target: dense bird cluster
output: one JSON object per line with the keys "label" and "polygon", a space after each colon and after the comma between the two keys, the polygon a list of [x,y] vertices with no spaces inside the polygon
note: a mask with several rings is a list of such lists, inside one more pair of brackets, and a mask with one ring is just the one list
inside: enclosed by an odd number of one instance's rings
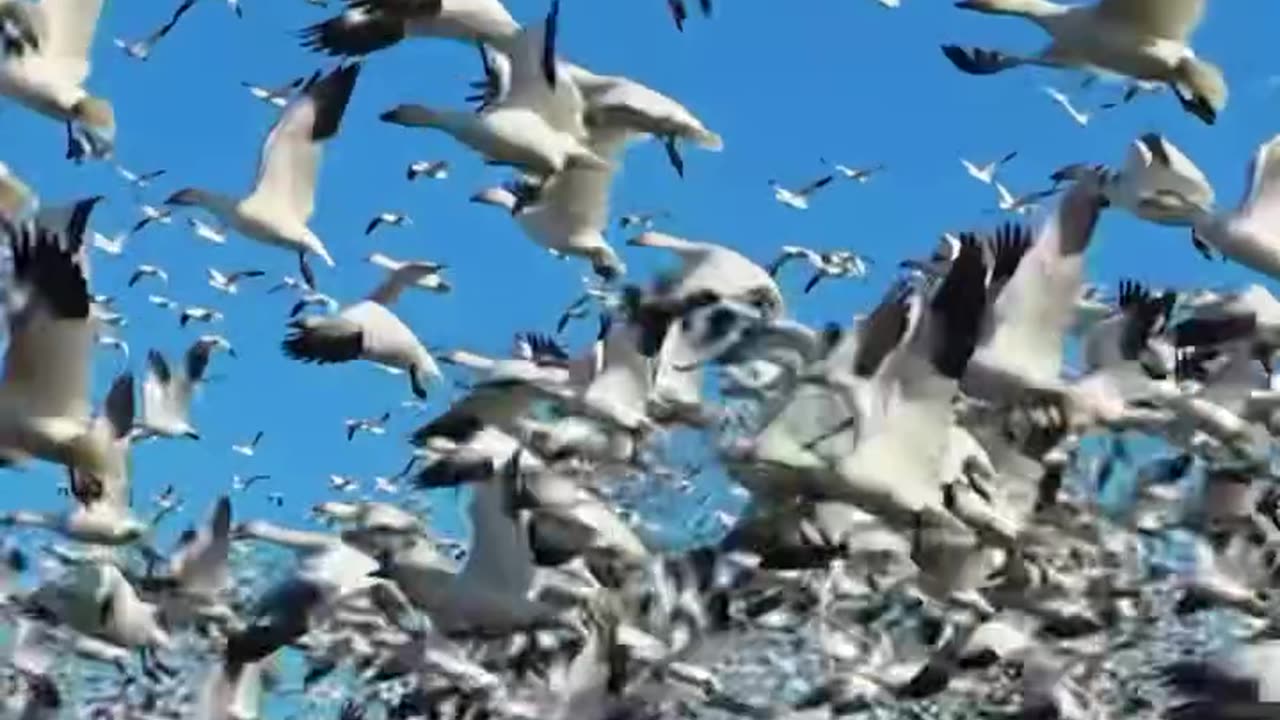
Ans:
{"label": "dense bird cluster", "polygon": [[[1015,219],[992,230],[946,234],[930,257],[902,259],[881,302],[848,322],[813,328],[789,319],[776,275],[807,263],[807,294],[823,280],[866,280],[877,264],[857,252],[786,246],[767,268],[730,247],[661,233],[662,212],[621,216],[631,246],[668,251],[679,267],[649,284],[633,278],[607,237],[610,187],[633,138],[654,136],[681,177],[686,145],[721,151],[723,140],[679,102],[624,76],[597,74],[565,59],[557,42],[560,0],[545,17],[521,26],[497,0],[347,0],[344,12],[303,31],[305,46],[343,59],[334,68],[272,88],[245,83],[252,96],[278,109],[252,188],[240,197],[188,186],[142,212],[133,232],[109,239],[88,229],[98,197],[51,205],[0,164],[0,212],[8,334],[0,392],[0,458],[9,467],[42,462],[66,468],[65,508],[0,514],[4,528],[30,527],[74,544],[6,545],[0,564],[1,717],[240,720],[269,717],[610,719],[728,717],[812,719],[849,716],[1211,720],[1280,717],[1275,580],[1280,568],[1280,498],[1271,464],[1280,411],[1271,365],[1280,347],[1280,301],[1262,286],[1178,293],[1127,279],[1112,293],[1087,281],[1086,255],[1103,211],[1188,230],[1196,250],[1280,279],[1280,137],[1260,146],[1242,205],[1220,212],[1205,173],[1159,132],[1138,137],[1120,169],[1075,164],[1052,173],[1052,188],[1015,196],[997,177],[1018,153],[963,167]],[[243,237],[296,255],[299,272],[262,292],[296,295],[280,348],[298,363],[370,363],[406,377],[411,405],[440,390],[448,367],[470,375],[461,397],[408,437],[408,465],[358,500],[331,500],[313,508],[325,532],[236,517],[228,492],[166,552],[154,544],[156,525],[182,508],[180,487],[167,486],[146,518],[130,490],[131,449],[136,442],[201,441],[193,400],[219,353],[237,354],[225,336],[202,333],[179,359],[148,351],[139,392],[126,369],[94,410],[90,368],[95,345],[130,355],[114,328],[123,321],[91,276],[90,251],[120,256],[133,233],[174,221],[183,207],[192,234],[214,244]],[[450,38],[478,45],[484,73],[468,110],[404,104],[382,113],[386,123],[444,132],[514,177],[472,198],[498,207],[553,256],[581,259],[597,276],[558,322],[595,321],[596,340],[573,352],[551,335],[520,333],[509,358],[430,348],[392,308],[406,291],[450,292],[443,264],[370,255],[386,278],[357,303],[326,296],[310,261],[334,262],[311,222],[324,145],[338,135],[367,56],[410,38]],[[1211,124],[1226,107],[1224,75],[1187,45],[1208,0],[1104,0],[1074,7],[1043,0],[964,0],[959,9],[1030,19],[1053,38],[1036,56],[948,46],[943,52],[961,71],[982,76],[1026,65],[1106,71],[1133,82],[1122,103],[1166,86],[1192,115]],[[0,94],[66,125],[68,160],[112,159],[116,125],[110,103],[85,90],[102,0],[0,0]],[[705,507],[714,531],[673,547],[639,507],[642,497]],[[431,489],[466,487],[472,540],[462,546],[430,528],[417,499]],[[798,212],[842,184],[871,182],[885,167],[833,166],[794,190],[770,181],[776,201]],[[749,501],[741,514],[708,504],[701,463],[679,462],[673,437],[693,438]],[[168,299],[166,269],[141,263],[127,281],[187,326],[219,323],[222,311]],[[208,285],[226,296],[265,287],[262,269],[207,270]],[[185,0],[155,33],[114,46],[144,61],[199,0]],[[387,434],[387,414],[345,420],[345,439]],[[407,181],[445,181],[449,163],[423,160],[406,168]],[[364,232],[412,224],[407,213],[379,212]],[[357,497],[360,481],[337,473],[328,482],[336,497]],[[133,192],[166,174],[117,169]],[[1058,89],[1045,91],[1082,125],[1091,118]],[[1121,466],[1131,479],[1126,503],[1111,503]],[[683,31],[691,6],[668,0],[674,22]],[[233,478],[232,494],[269,479],[261,474]],[[253,458],[264,431],[230,448]]]}

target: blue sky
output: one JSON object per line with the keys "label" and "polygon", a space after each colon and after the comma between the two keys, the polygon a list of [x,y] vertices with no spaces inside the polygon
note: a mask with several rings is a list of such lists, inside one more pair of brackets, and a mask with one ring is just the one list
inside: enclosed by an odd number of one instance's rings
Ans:
{"label": "blue sky", "polygon": [[[670,210],[664,230],[733,246],[763,263],[784,243],[855,249],[881,261],[870,283],[824,283],[810,297],[799,294],[807,274],[797,269],[782,280],[795,316],[809,322],[847,319],[878,297],[896,260],[928,251],[941,231],[994,225],[993,193],[964,174],[959,157],[982,161],[1019,150],[1003,177],[1015,191],[1041,188],[1052,169],[1073,161],[1120,163],[1130,140],[1146,131],[1163,131],[1205,169],[1225,206],[1236,203],[1254,147],[1280,129],[1274,119],[1280,102],[1266,61],[1280,6],[1262,2],[1214,2],[1195,43],[1201,54],[1222,64],[1233,87],[1230,106],[1212,129],[1183,114],[1169,96],[1143,97],[1082,129],[1038,90],[1046,82],[1073,93],[1088,108],[1118,96],[1122,88],[1101,84],[1082,95],[1078,77],[1036,70],[980,79],[958,74],[938,51],[944,41],[1032,50],[1042,41],[1036,31],[1013,20],[975,16],[934,0],[910,0],[891,12],[872,0],[811,0],[796,12],[790,3],[722,1],[713,20],[694,18],[677,34],[661,0],[564,0],[561,52],[597,72],[626,74],[682,101],[727,141],[724,154],[687,151],[687,179],[676,179],[657,143],[634,146],[615,185],[614,210]],[[234,237],[225,247],[203,244],[180,222],[140,232],[122,258],[95,257],[93,289],[117,296],[131,323],[122,333],[133,347],[135,370],[150,346],[177,357],[205,327],[180,330],[174,315],[146,304],[149,291],[224,310],[223,331],[241,351],[239,360],[218,357],[211,371],[226,378],[205,388],[193,413],[204,440],[149,443],[134,452],[137,505],[173,482],[199,514],[236,474],[268,473],[273,478],[236,501],[237,512],[299,522],[311,503],[326,496],[329,473],[353,474],[364,482],[399,470],[407,455],[402,436],[422,419],[397,407],[409,395],[406,381],[365,365],[319,368],[290,363],[278,350],[292,296],[264,294],[268,283],[248,283],[231,299],[205,285],[205,268],[268,270],[271,281],[296,270],[293,256]],[[407,294],[396,309],[430,346],[502,353],[520,330],[552,331],[559,310],[579,293],[584,266],[555,260],[527,240],[507,216],[466,198],[504,177],[447,137],[380,124],[378,114],[402,101],[458,106],[481,71],[473,47],[446,41],[415,41],[369,59],[340,135],[326,150],[314,227],[339,263],[335,270],[318,268],[322,289],[343,301],[363,297],[380,275],[362,260],[371,251],[448,263],[452,295]],[[194,185],[237,193],[248,187],[273,110],[247,96],[240,81],[276,84],[334,63],[299,48],[294,32],[330,13],[295,0],[245,0],[243,21],[216,0],[202,1],[145,64],[128,58],[110,45],[113,37],[138,38],[168,17],[169,3],[109,1],[95,46],[91,89],[115,102],[120,129],[118,160],[135,171],[169,170],[146,195],[157,204],[176,188]],[[62,160],[62,127],[5,102],[0,105],[0,157],[52,203],[104,192],[112,201],[97,212],[94,227],[109,236],[138,218],[129,190],[107,165],[76,167]],[[1200,260],[1184,231],[1155,228],[1110,212],[1099,231],[1090,261],[1093,278],[1110,283],[1125,276],[1181,288],[1258,280],[1243,269]],[[889,170],[866,185],[839,183],[824,191],[805,214],[772,202],[768,179],[799,186],[825,171],[818,158],[851,165],[888,164]],[[0,507],[58,507],[53,471],[36,468],[10,481]],[[342,418],[374,416],[394,410],[392,432],[346,443]],[[407,184],[402,173],[416,159],[448,159],[454,168],[448,181]],[[133,267],[142,262],[160,263],[172,274],[171,288],[123,286]],[[365,222],[382,209],[409,212],[417,224],[363,237]],[[670,261],[655,251],[620,247],[636,281]],[[260,429],[267,433],[256,458],[242,458],[228,449]],[[545,14],[547,3],[510,0],[508,7],[522,23]],[[120,360],[104,350],[96,367],[103,389]],[[275,512],[262,499],[271,488],[286,492],[290,506]],[[433,412],[457,392],[446,386],[433,388]],[[593,330],[582,325],[570,337],[581,344]]]}

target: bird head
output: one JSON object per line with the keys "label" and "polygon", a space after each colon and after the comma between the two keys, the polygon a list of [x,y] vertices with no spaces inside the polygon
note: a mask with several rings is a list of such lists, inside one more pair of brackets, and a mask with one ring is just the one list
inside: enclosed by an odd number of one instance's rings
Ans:
{"label": "bird head", "polygon": [[1184,108],[1207,124],[1214,124],[1218,115],[1226,105],[1228,93],[1227,85],[1223,72],[1217,67],[1191,55],[1181,59],[1174,71],[1175,77],[1174,88]]}

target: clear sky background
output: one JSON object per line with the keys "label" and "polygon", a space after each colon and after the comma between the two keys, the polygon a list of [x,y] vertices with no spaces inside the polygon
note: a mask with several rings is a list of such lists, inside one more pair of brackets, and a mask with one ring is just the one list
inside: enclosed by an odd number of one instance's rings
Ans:
{"label": "clear sky background", "polygon": [[[673,215],[661,228],[679,235],[722,242],[765,264],[784,243],[858,250],[879,261],[870,283],[830,282],[804,297],[805,272],[795,267],[781,279],[793,314],[805,322],[846,321],[878,298],[900,259],[926,253],[944,230],[989,227],[999,221],[993,191],[966,176],[959,158],[983,162],[1019,150],[1002,176],[1015,193],[1044,187],[1052,170],[1076,161],[1121,163],[1130,141],[1146,131],[1161,131],[1199,163],[1217,188],[1220,204],[1233,206],[1242,191],[1245,168],[1257,145],[1280,130],[1280,97],[1273,43],[1280,5],[1260,0],[1214,0],[1195,43],[1200,54],[1222,64],[1231,83],[1231,102],[1215,128],[1182,113],[1171,95],[1145,96],[1080,128],[1039,89],[1053,83],[1089,110],[1122,94],[1122,86],[1099,84],[1085,93],[1076,75],[1030,70],[982,79],[957,73],[938,50],[944,41],[1031,51],[1043,41],[1037,30],[1018,21],[972,15],[935,0],[907,0],[895,11],[870,0],[721,0],[711,21],[696,17],[677,33],[662,0],[563,0],[561,53],[596,72],[628,75],[683,102],[726,139],[724,154],[687,150],[687,178],[678,180],[657,143],[639,143],[628,154],[613,191],[614,212],[664,209]],[[95,255],[93,289],[117,297],[139,375],[147,348],[158,347],[175,361],[199,333],[221,331],[239,348],[240,359],[217,357],[193,414],[203,440],[150,442],[135,449],[135,503],[140,510],[167,483],[178,485],[191,510],[202,515],[214,496],[229,489],[232,474],[267,473],[272,479],[235,498],[236,513],[301,523],[312,502],[329,497],[329,473],[353,474],[371,492],[373,476],[398,472],[408,455],[404,435],[428,416],[401,409],[409,383],[366,364],[315,368],[287,361],[279,349],[293,295],[264,293],[283,274],[296,274],[295,256],[236,237],[218,247],[195,238],[181,219],[134,236],[122,258]],[[503,212],[466,202],[472,193],[506,178],[446,136],[382,124],[377,115],[402,101],[457,107],[481,73],[475,48],[449,41],[414,41],[369,59],[340,134],[325,150],[314,227],[338,262],[337,269],[317,268],[321,289],[343,301],[361,298],[381,277],[363,258],[371,252],[448,263],[453,294],[406,293],[396,309],[430,346],[503,354],[519,330],[553,331],[559,311],[579,294],[586,265],[556,260],[529,241]],[[138,38],[165,21],[176,2],[109,0],[96,40],[90,89],[113,100],[120,128],[118,160],[133,171],[169,170],[145,195],[154,204],[186,185],[239,193],[253,180],[259,148],[276,110],[249,97],[240,81],[274,85],[335,63],[300,48],[295,31],[338,10],[316,8],[298,0],[243,0],[244,19],[237,19],[220,0],[202,0],[145,63],[130,59],[111,45],[112,37]],[[0,158],[34,186],[49,205],[100,192],[111,199],[95,213],[95,229],[110,236],[139,218],[130,190],[107,164],[76,167],[63,160],[63,128],[10,103],[0,103]],[[1192,249],[1188,232],[1147,226],[1111,211],[1100,227],[1089,259],[1093,279],[1111,284],[1123,276],[1179,288],[1260,280],[1241,268],[1203,261]],[[796,187],[826,172],[819,158],[855,166],[885,163],[889,170],[864,186],[840,181],[818,195],[807,213],[773,202],[768,179]],[[54,471],[39,467],[0,479],[0,509],[61,507]],[[151,292],[224,311],[223,324],[179,329],[176,314],[147,304]],[[236,298],[217,293],[204,282],[209,266],[226,271],[261,267],[270,278],[246,281]],[[657,251],[622,247],[626,235],[610,231],[637,282],[672,260]],[[388,435],[345,441],[343,418],[376,416],[389,408],[395,413]],[[449,159],[453,169],[448,181],[406,183],[404,168],[417,159]],[[173,276],[167,290],[148,280],[129,290],[124,283],[137,263],[159,263]],[[366,221],[382,210],[409,212],[417,223],[363,237]],[[119,356],[103,349],[97,364],[98,398],[120,364]],[[508,7],[521,23],[546,13],[545,1],[509,0]],[[229,449],[264,429],[258,456],[244,459]],[[432,414],[460,392],[446,385],[432,388]],[[264,495],[275,489],[287,494],[283,511],[268,507]],[[595,330],[583,324],[570,332],[571,345],[581,346]]]}

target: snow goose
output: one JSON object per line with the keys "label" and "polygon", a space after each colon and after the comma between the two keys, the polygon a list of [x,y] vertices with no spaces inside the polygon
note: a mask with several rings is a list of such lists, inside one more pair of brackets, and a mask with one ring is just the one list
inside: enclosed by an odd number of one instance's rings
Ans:
{"label": "snow goose", "polygon": [[304,86],[307,78],[303,76],[294,79],[278,87],[268,87],[243,81],[240,84],[255,98],[267,104],[280,108],[286,107],[295,91]]}
{"label": "snow goose", "polygon": [[707,242],[696,242],[663,233],[650,231],[627,241],[630,246],[666,249],[676,254],[683,261],[680,271],[660,288],[665,299],[681,302],[701,293],[710,292],[719,298],[756,304],[770,317],[781,315],[785,309],[785,302],[777,285],[766,270],[736,251],[724,246]]}
{"label": "snow goose", "polygon": [[218,350],[225,350],[234,357],[235,351],[225,339],[216,335],[205,335],[196,340],[186,352],[183,367],[175,373],[160,352],[152,349],[147,355],[148,368],[143,380],[142,395],[142,418],[139,428],[145,436],[172,438],[183,437],[196,440],[200,437],[190,420],[190,406],[195,389],[203,380],[212,353]]}
{"label": "snow goose", "polygon": [[1243,199],[1237,209],[1218,214],[1199,212],[1193,222],[1193,242],[1199,247],[1209,246],[1227,257],[1253,270],[1267,275],[1274,279],[1280,279],[1280,238],[1272,228],[1277,210],[1280,205],[1280,134],[1259,146],[1249,170],[1249,183]]}
{"label": "snow goose", "polygon": [[610,170],[612,164],[585,145],[586,132],[582,116],[583,98],[574,81],[556,82],[567,66],[555,56],[555,31],[558,3],[554,3],[547,20],[519,32],[506,56],[495,89],[496,98],[477,113],[467,110],[444,110],[405,104],[382,114],[383,121],[408,127],[433,128],[447,133],[484,156],[490,163],[513,166],[547,179],[570,167],[580,167]]}
{"label": "snow goose", "polygon": [[365,418],[347,419],[344,423],[345,431],[348,441],[353,440],[356,434],[362,432],[374,435],[385,435],[386,431],[386,425],[390,419],[391,413],[388,411],[375,418]]}
{"label": "snow goose", "polygon": [[442,377],[439,368],[427,349],[408,326],[389,309],[406,287],[415,286],[420,278],[438,272],[439,265],[412,262],[392,272],[366,299],[343,308],[334,315],[305,317],[289,322],[292,330],[283,342],[284,353],[295,360],[325,364],[346,362],[362,359],[407,372],[414,395],[425,399],[429,382]]}
{"label": "snow goose", "polygon": [[306,226],[313,213],[323,143],[336,135],[360,73],[361,65],[351,64],[339,68],[323,78],[313,77],[301,94],[286,107],[268,135],[261,150],[259,173],[251,192],[241,199],[194,188],[181,190],[169,197],[165,204],[181,206],[198,206],[213,214],[221,222],[245,236],[267,244],[298,252],[301,257],[314,253],[332,267],[334,262],[322,241]]}
{"label": "snow goose", "polygon": [[133,287],[144,278],[149,277],[154,277],[164,284],[168,284],[169,278],[167,273],[164,269],[154,265],[144,264],[138,266],[131,275],[127,283],[127,287]]}
{"label": "snow goose", "polygon": [[261,441],[264,435],[264,431],[257,431],[249,441],[245,443],[235,444],[231,446],[232,451],[246,457],[251,457],[255,455],[257,447]]}
{"label": "snow goose", "polygon": [[853,452],[837,464],[838,477],[829,485],[835,499],[853,503],[899,527],[918,527],[926,510],[942,511],[943,495],[939,473],[950,443],[954,401],[979,336],[986,299],[985,279],[987,272],[981,248],[974,242],[965,244],[901,350],[893,356],[887,380],[898,387],[889,400],[890,409],[859,431],[863,434]]}
{"label": "snow goose", "polygon": [[64,622],[82,633],[120,647],[142,651],[144,670],[150,673],[149,652],[172,648],[172,638],[162,624],[158,607],[141,599],[136,590],[118,567],[111,563],[95,563],[78,566],[73,572],[71,580],[65,585],[52,588],[53,592],[45,596],[50,604],[50,609]]}
{"label": "snow goose", "polygon": [[406,214],[393,212],[381,212],[372,219],[367,225],[365,229],[365,235],[368,236],[384,225],[388,226],[405,227],[411,226],[413,223],[412,219]]}
{"label": "snow goose", "polygon": [[[18,227],[0,220],[0,231],[7,235],[13,258],[13,290],[9,311],[9,336],[3,379],[0,383],[0,446],[10,461],[29,456],[61,463],[91,476],[115,475],[118,465],[113,441],[95,430],[97,423],[91,419],[88,395],[94,331],[87,280],[88,265],[84,243],[85,227],[98,197],[76,203],[65,229],[55,230],[30,221]],[[131,382],[128,402],[126,423],[132,423]]]}
{"label": "snow goose", "polygon": [[0,163],[0,218],[4,218],[11,222],[15,222],[29,211],[36,200],[35,195],[26,184],[3,163]]}
{"label": "snow goose", "polygon": [[170,33],[176,26],[184,14],[195,5],[196,0],[184,0],[175,11],[168,21],[142,39],[130,41],[114,37],[113,44],[123,52],[126,56],[136,60],[145,61],[149,59],[156,44]]}
{"label": "snow goose", "polygon": [[295,530],[260,521],[252,521],[237,527],[232,536],[239,539],[257,539],[295,550],[301,555],[298,566],[292,575],[276,584],[260,597],[249,613],[250,619],[245,626],[228,637],[226,651],[227,667],[234,674],[243,664],[262,660],[284,645],[291,643],[306,634],[319,618],[330,612],[336,602],[367,590],[381,582],[372,575],[380,566],[375,559],[335,535]]}
{"label": "snow goose", "polygon": [[812,291],[821,280],[828,277],[847,277],[865,280],[869,273],[870,259],[848,250],[821,252],[798,246],[783,246],[781,255],[767,269],[774,278],[784,265],[794,259],[804,259],[812,266],[815,272],[803,289],[806,294]]}
{"label": "snow goose", "polygon": [[214,289],[227,294],[234,295],[238,293],[238,283],[244,279],[262,277],[267,273],[256,269],[236,271],[226,274],[214,268],[207,268],[208,284]]}
{"label": "snow goose", "polygon": [[1207,0],[1099,0],[1092,5],[1068,6],[1045,0],[962,0],[957,7],[987,14],[1022,17],[1038,25],[1052,37],[1050,45],[1034,56],[1021,57],[983,49],[966,50],[956,45],[943,46],[944,53],[958,69],[970,74],[987,75],[1023,65],[1078,69],[1095,68],[1124,75],[1137,80],[1157,81],[1171,86],[1186,110],[1211,125],[1226,105],[1227,85],[1221,69],[1197,57],[1189,45],[1189,38],[1202,19]]}
{"label": "snow goose", "polygon": [[813,181],[800,188],[793,190],[784,187],[775,180],[769,180],[769,186],[774,192],[775,199],[782,204],[797,210],[805,210],[809,209],[811,199],[814,194],[834,181],[835,175],[827,174]]}
{"label": "snow goose", "polygon": [[70,466],[70,492],[76,503],[71,510],[57,515],[22,511],[0,516],[0,524],[28,525],[42,527],[59,532],[77,541],[106,545],[119,545],[136,541],[147,529],[147,525],[135,518],[130,508],[129,452],[134,418],[133,375],[125,374],[117,378],[107,395],[103,414],[90,420],[88,427],[73,443],[72,449],[63,452],[79,458],[78,463]]}
{"label": "snow goose", "polygon": [[192,232],[196,237],[218,245],[225,244],[226,239],[226,235],[225,231],[198,218],[187,218],[188,224]]}
{"label": "snow goose", "polygon": [[1078,182],[1067,194],[1057,212],[1033,240],[1026,228],[1006,226],[995,236],[995,261],[991,283],[993,296],[982,341],[969,364],[965,379],[966,392],[979,398],[999,401],[1013,396],[1000,394],[1000,387],[1016,386],[1015,395],[1028,387],[1046,388],[1057,387],[1062,373],[1065,335],[1074,321],[1074,304],[1083,284],[1084,257],[1100,212],[1101,198],[1096,177],[1091,176]]}
{"label": "snow goose", "polygon": [[604,280],[613,280],[626,273],[626,266],[603,234],[608,224],[610,187],[618,165],[618,156],[626,138],[625,132],[616,130],[595,130],[586,145],[610,162],[604,167],[573,166],[547,180],[536,192],[537,198],[532,204],[523,203],[517,193],[507,188],[492,188],[479,192],[470,199],[474,202],[496,206],[514,214],[514,218],[528,237],[541,246],[558,255],[581,257],[591,262],[594,272]]}
{"label": "snow goose", "polygon": [[1028,215],[1034,213],[1040,209],[1039,201],[1051,196],[1056,192],[1055,190],[1037,191],[1028,192],[1017,196],[1007,188],[1004,184],[997,180],[993,180],[992,185],[997,194],[997,208],[1001,211],[1021,215]]}
{"label": "snow goose", "polygon": [[723,140],[679,102],[626,77],[599,75],[576,65],[567,65],[569,78],[578,86],[586,103],[585,119],[589,127],[608,127],[648,134],[661,139],[676,170],[682,177],[684,165],[679,154],[678,141],[687,140],[707,150],[718,152],[723,149]]}
{"label": "snow goose", "polygon": [[303,31],[304,46],[333,55],[357,57],[390,47],[405,39],[415,37],[438,37],[505,47],[520,32],[520,27],[499,0],[444,0],[424,2],[403,2],[399,0],[345,0],[348,8],[343,14],[312,26]]}
{"label": "snow goose", "polygon": [[1075,123],[1082,127],[1088,126],[1093,117],[1091,113],[1078,109],[1070,97],[1060,90],[1050,86],[1046,86],[1042,88],[1044,93],[1069,115]]}
{"label": "snow goose", "polygon": [[[1196,218],[1213,210],[1215,199],[1214,190],[1203,173],[1184,153],[1165,137],[1156,133],[1146,133],[1132,143],[1122,170],[1104,175],[1103,191],[1111,204],[1125,209],[1142,219],[1162,225],[1185,226],[1192,224]],[[1052,178],[1055,182],[1079,177],[1080,173],[1093,171],[1080,165],[1072,165],[1055,172]]]}
{"label": "snow goose", "polygon": [[984,184],[990,185],[994,180],[999,169],[1017,157],[1018,151],[1013,151],[999,159],[987,163],[981,166],[976,165],[968,160],[962,158],[961,162],[968,174],[976,180]]}
{"label": "snow goose", "polygon": [[[113,109],[108,101],[90,95],[83,87],[91,71],[90,51],[104,0],[43,0],[37,4],[11,1],[0,3],[0,15],[4,15],[6,27],[11,23],[30,31],[0,61],[0,93],[33,110],[66,124],[71,145],[68,155],[74,157],[73,148],[87,146],[95,157],[109,157],[115,139],[116,127]],[[76,138],[72,132],[73,122],[84,131],[84,138]]]}
{"label": "snow goose", "polygon": [[529,598],[536,570],[528,537],[517,522],[516,509],[508,496],[512,489],[504,486],[510,480],[500,477],[473,484],[469,514],[472,542],[466,563],[461,572],[442,582],[440,568],[400,558],[393,558],[385,574],[396,582],[412,602],[430,615],[434,627],[446,634],[504,635],[516,630],[544,623],[553,617],[552,609]]}
{"label": "snow goose", "polygon": [[406,171],[406,177],[411,183],[421,177],[437,180],[441,180],[446,179],[449,175],[449,162],[444,160],[438,161],[415,161],[410,164]]}
{"label": "snow goose", "polygon": [[393,273],[402,269],[415,265],[432,266],[434,270],[418,277],[412,283],[414,287],[438,293],[446,293],[452,290],[451,284],[440,274],[447,266],[423,261],[403,261],[392,258],[382,253],[374,253],[365,258],[369,263]]}
{"label": "snow goose", "polygon": [[224,315],[219,311],[213,309],[200,306],[185,306],[179,314],[179,323],[181,327],[185,327],[193,321],[204,323],[215,323],[220,322],[224,319]]}

